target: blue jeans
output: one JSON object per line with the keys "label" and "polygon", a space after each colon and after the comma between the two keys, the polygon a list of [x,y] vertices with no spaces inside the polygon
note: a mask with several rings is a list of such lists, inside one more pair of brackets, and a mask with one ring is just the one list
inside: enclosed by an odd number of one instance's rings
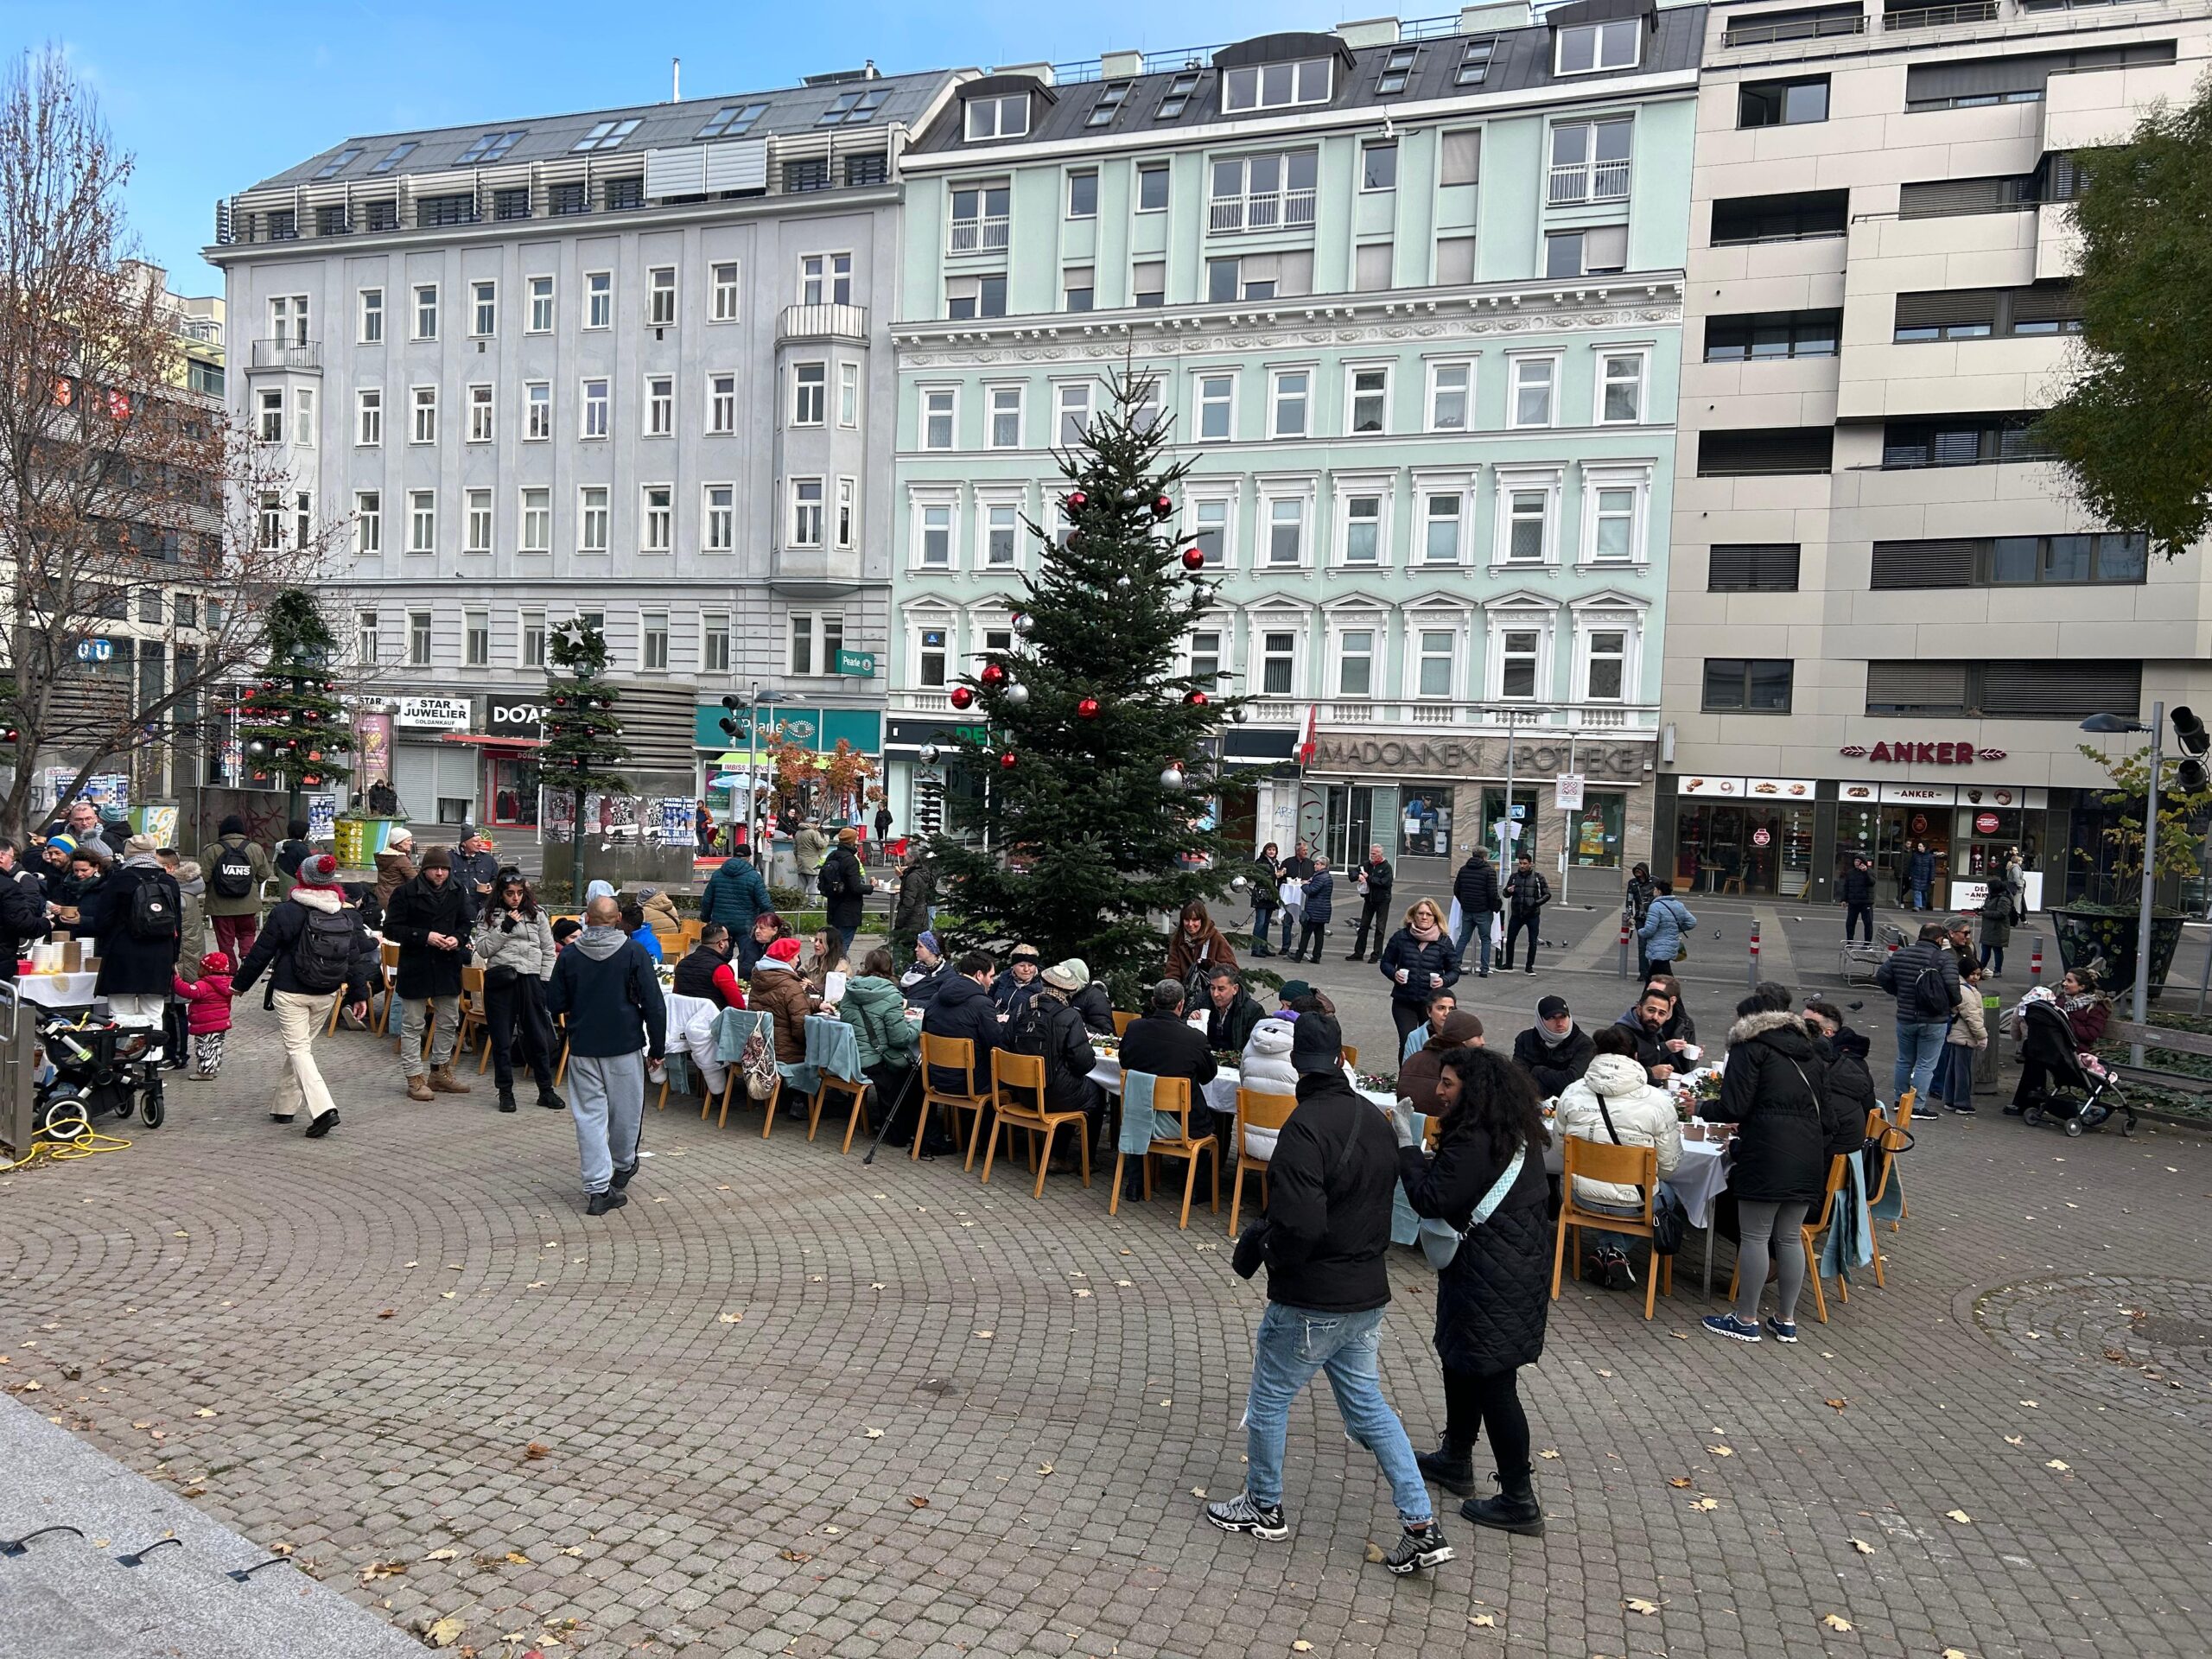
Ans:
{"label": "blue jeans", "polygon": [[1467,950],[1471,939],[1479,939],[1479,969],[1486,974],[1491,967],[1491,950],[1490,924],[1495,912],[1463,912],[1462,925],[1455,947],[1455,954],[1464,972],[1465,968]]}
{"label": "blue jeans", "polygon": [[1252,951],[1254,955],[1265,955],[1271,954],[1268,948],[1268,940],[1276,906],[1255,904],[1251,931],[1253,942]]}
{"label": "blue jeans", "polygon": [[1929,910],[1929,887],[1923,885],[1913,885],[1910,890],[1912,902],[1911,908],[1916,912]]}
{"label": "blue jeans", "polygon": [[1924,1107],[1929,1103],[1929,1092],[1936,1069],[1943,1058],[1948,1020],[1912,1021],[1899,1020],[1895,1026],[1898,1052],[1893,1074],[1893,1101],[1901,1096],[1908,1085],[1916,1091],[1916,1103]]}
{"label": "blue jeans", "polygon": [[842,952],[849,957],[853,942],[858,931],[856,926],[853,928],[840,928],[835,930],[839,936]]}
{"label": "blue jeans", "polygon": [[1391,1488],[1401,1522],[1415,1526],[1433,1519],[1433,1505],[1402,1424],[1381,1394],[1377,1358],[1383,1307],[1346,1315],[1305,1310],[1270,1301],[1260,1325],[1245,1416],[1248,1436],[1247,1493],[1262,1508],[1281,1503],[1282,1466],[1289,1406],[1318,1371],[1326,1373],[1349,1436],[1374,1452]]}

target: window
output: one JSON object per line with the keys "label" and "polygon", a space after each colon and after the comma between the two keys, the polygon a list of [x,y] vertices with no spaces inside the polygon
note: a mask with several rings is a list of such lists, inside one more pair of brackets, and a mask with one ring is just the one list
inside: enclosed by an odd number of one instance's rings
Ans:
{"label": "window", "polygon": [[471,335],[480,337],[495,335],[497,321],[496,283],[489,280],[471,282]]}
{"label": "window", "polygon": [[1014,505],[994,503],[982,506],[983,540],[982,563],[986,568],[1011,569],[1016,564],[1019,531],[1019,510]]}
{"label": "window", "polygon": [[1632,121],[1623,118],[1589,122],[1561,123],[1552,127],[1548,202],[1553,206],[1627,199],[1630,190]]}
{"label": "window", "polygon": [[526,333],[541,334],[553,332],[555,318],[555,277],[550,275],[538,275],[526,277],[526,290],[528,303]]}
{"label": "window", "polygon": [[1833,427],[1725,430],[1707,429],[1699,434],[1698,475],[1707,477],[1827,473],[1832,463]]}
{"label": "window", "polygon": [[487,488],[469,488],[464,494],[464,551],[472,554],[490,554],[493,550],[493,492]]}
{"label": "window", "polygon": [[860,365],[844,360],[838,365],[838,385],[837,423],[842,429],[856,428],[860,395]]}
{"label": "window", "polygon": [[926,569],[949,569],[950,566],[953,507],[950,503],[937,503],[920,505],[916,516],[918,564]]}
{"label": "window", "polygon": [[1521,700],[1532,699],[1537,696],[1540,649],[1542,637],[1540,630],[1507,629],[1499,635],[1499,696],[1501,699]]}
{"label": "window", "polygon": [[582,416],[580,436],[585,439],[606,439],[610,434],[609,382],[604,378],[588,378],[582,383]]}
{"label": "window", "polygon": [[1371,629],[1345,629],[1338,636],[1338,683],[1336,690],[1338,696],[1364,697],[1372,695],[1376,633]]}
{"label": "window", "polygon": [[549,441],[552,432],[552,397],[550,382],[533,381],[524,385],[526,417],[524,436],[526,441]]}
{"label": "window", "polygon": [[365,664],[373,664],[380,659],[380,647],[378,612],[360,611],[356,615],[356,662]]}
{"label": "window", "polygon": [[800,302],[804,304],[850,304],[852,290],[852,256],[849,252],[802,255],[800,261]]}
{"label": "window", "polygon": [[1459,563],[1464,499],[1462,492],[1427,491],[1422,493],[1424,563],[1435,564],[1455,564]]}
{"label": "window", "polygon": [[1294,689],[1296,644],[1297,637],[1294,632],[1265,632],[1261,638],[1262,674],[1261,691],[1263,696],[1289,696]]}
{"label": "window", "polygon": [[519,491],[520,520],[519,550],[527,553],[550,553],[551,547],[550,489],[543,486],[525,486]]}
{"label": "window", "polygon": [[429,611],[416,610],[408,612],[408,660],[410,666],[428,666],[431,661],[432,616]]}
{"label": "window", "polygon": [[986,446],[995,448],[1019,448],[1021,444],[1023,387],[1017,385],[988,387],[986,393],[988,414]]}
{"label": "window", "polygon": [[1439,237],[1436,245],[1435,281],[1441,285],[1466,284],[1475,280],[1477,238],[1465,234]]}
{"label": "window", "polygon": [[1624,629],[1599,629],[1587,633],[1580,699],[1593,702],[1619,702],[1625,696],[1628,636]]}
{"label": "window", "polygon": [[918,630],[915,637],[915,684],[923,687],[943,687],[946,682],[947,645],[949,629],[931,627]]}
{"label": "window", "polygon": [[1071,312],[1088,312],[1093,308],[1095,289],[1094,267],[1088,265],[1065,267],[1062,276],[1063,309]]}
{"label": "window", "polygon": [[1547,560],[1549,543],[1549,518],[1550,493],[1544,489],[1510,488],[1505,490],[1504,541],[1505,563],[1540,564]]}
{"label": "window", "polygon": [[302,346],[309,343],[309,305],[308,296],[273,296],[269,302],[270,339],[277,344],[286,346]]}
{"label": "window", "polygon": [[397,205],[395,199],[370,200],[365,205],[366,226],[371,232],[388,232],[398,229]]}
{"label": "window", "polygon": [[674,326],[677,321],[678,290],[677,269],[673,266],[652,267],[648,272],[648,326],[657,327]]}
{"label": "window", "polygon": [[1598,424],[1632,424],[1641,421],[1646,359],[1639,353],[1599,354],[1599,384],[1597,416]]}
{"label": "window", "polygon": [[1029,127],[1029,95],[1024,92],[993,97],[976,97],[963,100],[965,140],[971,141],[1026,136]]}
{"label": "window", "polygon": [[1375,292],[1389,289],[1392,285],[1394,247],[1389,241],[1358,244],[1355,251],[1354,290],[1363,292]]}
{"label": "window", "polygon": [[1799,544],[1713,544],[1708,554],[1708,592],[1798,592],[1801,555]]}
{"label": "window", "polygon": [[313,388],[302,386],[295,389],[293,395],[293,435],[296,444],[303,447],[313,447],[316,442],[315,392]]}
{"label": "window", "polygon": [[257,544],[264,550],[276,550],[283,547],[284,530],[282,492],[264,491],[260,495],[257,527]]}
{"label": "window", "polygon": [[1291,567],[1303,563],[1305,533],[1306,502],[1302,497],[1274,499],[1268,502],[1268,564],[1275,567]]}
{"label": "window", "polygon": [[785,194],[800,194],[827,190],[832,187],[832,177],[830,158],[823,157],[786,159],[783,170],[783,189]]}
{"label": "window", "polygon": [[327,180],[343,170],[364,152],[361,146],[346,146],[322,164],[312,176],[316,181]]}
{"label": "window", "polygon": [[597,122],[571,149],[571,153],[614,149],[641,124],[639,118],[606,119]]}
{"label": "window", "polygon": [[1550,427],[1554,421],[1554,393],[1560,365],[1557,358],[1547,357],[1516,357],[1510,359],[1511,401],[1508,425],[1516,428]]}
{"label": "window", "polygon": [[1091,419],[1093,389],[1090,382],[1062,383],[1056,387],[1058,443],[1062,447],[1072,448],[1081,445]]}
{"label": "window", "polygon": [[710,484],[703,487],[703,538],[705,550],[710,552],[729,552],[734,550],[734,485]]}
{"label": "window", "polygon": [[1206,569],[1218,569],[1226,566],[1231,505],[1227,499],[1196,500],[1192,509],[1192,543],[1201,550]]}
{"label": "window", "polygon": [[1270,378],[1270,435],[1276,438],[1306,436],[1308,429],[1307,409],[1312,375],[1307,371],[1274,371]]}
{"label": "window", "polygon": [[409,539],[407,550],[411,554],[431,554],[436,551],[436,498],[434,491],[419,490],[409,492]]}
{"label": "window", "polygon": [[1094,169],[1071,171],[1067,175],[1066,216],[1071,219],[1096,218],[1097,211],[1098,175]]}
{"label": "window", "polygon": [[1007,277],[1001,273],[952,277],[947,283],[948,315],[950,320],[1000,317],[1006,315]]}
{"label": "window", "polygon": [[487,666],[489,662],[489,626],[488,613],[480,610],[464,611],[463,620],[464,663],[467,666]]}
{"label": "window", "polygon": [[716,373],[709,377],[708,430],[710,434],[727,435],[735,431],[735,374]]}
{"label": "window", "polygon": [[639,620],[640,632],[640,669],[646,671],[665,671],[669,666],[669,619],[666,612],[641,612]]}
{"label": "window", "polygon": [[1454,84],[1461,87],[1483,85],[1497,46],[1495,35],[1467,39],[1460,62],[1455,70]]}
{"label": "window", "polygon": [[1394,95],[1405,92],[1419,48],[1411,44],[1395,45],[1389,50],[1375,88],[1378,95]]}
{"label": "window", "polygon": [[607,553],[610,548],[609,489],[603,486],[580,486],[578,499],[578,551],[588,553]]}
{"label": "window", "polygon": [[2140,534],[2102,532],[1873,543],[1870,587],[1876,591],[1953,588],[2039,585],[2139,585],[2146,579],[2148,540]]}
{"label": "window", "polygon": [[666,484],[649,484],[641,487],[641,550],[647,553],[667,553],[673,551],[673,486]]}
{"label": "window", "polygon": [[1417,629],[1414,638],[1415,657],[1414,695],[1423,698],[1448,698],[1452,695],[1456,633],[1449,629]]}
{"label": "window", "polygon": [[756,103],[742,105],[727,105],[717,110],[696,136],[699,140],[742,137],[766,110],[766,103]]}
{"label": "window", "polygon": [[531,215],[531,192],[529,186],[498,188],[493,193],[494,220],[509,221],[529,219]]}
{"label": "window", "polygon": [[1136,169],[1136,211],[1142,213],[1165,211],[1169,205],[1171,171],[1168,163],[1141,163]]}
{"label": "window", "polygon": [[1205,440],[1229,440],[1231,436],[1236,377],[1227,373],[1199,375],[1197,379],[1198,436]]}
{"label": "window", "polygon": [[734,261],[715,264],[711,268],[710,321],[716,322],[735,321],[739,317],[739,264]]}
{"label": "window", "polygon": [[1131,389],[1134,393],[1130,409],[1130,419],[1133,429],[1141,433],[1150,432],[1157,427],[1164,413],[1160,380],[1156,377],[1147,376],[1135,378]]}
{"label": "window", "polygon": [[1332,97],[1333,60],[1325,57],[1291,61],[1275,61],[1223,69],[1220,78],[1221,110],[1229,113],[1325,102]]}
{"label": "window", "polygon": [[594,271],[584,274],[585,314],[582,325],[585,329],[605,329],[612,327],[613,276],[611,271]]}
{"label": "window", "polygon": [[1900,189],[1899,219],[1907,219],[2020,211],[2036,207],[2040,198],[2040,183],[2037,175],[1936,180],[1904,183]]}
{"label": "window", "polygon": [[644,205],[644,200],[641,176],[607,178],[603,186],[603,200],[607,211],[621,211],[639,208]]}
{"label": "window", "polygon": [[1348,565],[1376,565],[1381,562],[1382,497],[1380,493],[1355,493],[1344,497],[1344,519],[1342,559]]}
{"label": "window", "polygon": [[1439,183],[1445,186],[1471,185],[1478,181],[1481,133],[1478,128],[1444,131],[1441,139]]}
{"label": "window", "polygon": [[362,344],[381,343],[385,338],[385,296],[382,288],[363,289],[359,293],[358,340]]}
{"label": "window", "polygon": [[586,184],[581,181],[551,183],[548,188],[548,213],[552,216],[567,216],[583,213],[589,211]]}
{"label": "window", "polygon": [[1643,555],[1643,502],[1649,481],[1640,475],[1634,478],[1585,467],[1584,512],[1586,523],[1584,557],[1592,562],[1628,563],[1639,560]]}
{"label": "window", "polygon": [[2117,47],[2044,54],[1993,56],[1986,52],[1947,62],[1913,65],[1908,67],[1904,101],[1908,111],[1942,110],[2042,100],[2048,76],[2055,73],[2175,62],[2177,42],[2170,39]]}
{"label": "window", "polygon": [[307,548],[314,539],[314,496],[310,491],[296,491],[293,495],[293,547],[302,549]]}
{"label": "window", "polygon": [[1738,89],[1738,127],[1743,129],[1824,122],[1828,117],[1829,78],[1825,75],[1786,80],[1743,83]]}
{"label": "window", "polygon": [[2055,335],[2081,332],[2081,308],[2070,283],[2056,281],[2023,288],[1943,290],[1898,294],[1896,302],[1894,339],[1899,343],[2008,336]]}
{"label": "window", "polygon": [[410,430],[410,442],[419,444],[434,444],[437,440],[438,389],[433,385],[414,387],[411,393],[412,422]]}
{"label": "window", "polygon": [[731,668],[731,634],[729,616],[722,613],[706,613],[702,616],[701,650],[701,666],[703,672],[709,674],[726,674]]}
{"label": "window", "polygon": [[1637,67],[1644,24],[1640,16],[1598,22],[1564,26],[1554,30],[1554,74],[1564,75]]}
{"label": "window", "polygon": [[1202,78],[1202,71],[1187,68],[1173,75],[1155,113],[1155,120],[1179,119],[1188,101]]}
{"label": "window", "polygon": [[1397,181],[1398,146],[1395,140],[1368,141],[1362,145],[1362,191],[1382,192],[1395,190]]}
{"label": "window", "polygon": [[842,613],[793,613],[790,618],[790,645],[786,672],[795,676],[834,673],[836,657],[842,645],[843,620]]}
{"label": "window", "polygon": [[793,365],[791,425],[796,426],[817,426],[824,424],[826,420],[827,366],[823,362],[803,362]]}
{"label": "window", "polygon": [[1554,277],[1613,274],[1624,269],[1626,258],[1626,226],[1616,225],[1546,234],[1546,276]]}
{"label": "window", "polygon": [[438,321],[438,289],[436,284],[417,285],[414,290],[414,327],[413,338],[417,340],[432,340],[437,337]]}
{"label": "window", "polygon": [[922,447],[926,449],[950,449],[954,447],[957,404],[957,390],[952,388],[925,389],[922,394]]}
{"label": "window", "polygon": [[283,442],[285,416],[284,394],[281,388],[264,389],[258,396],[259,416],[256,434],[262,443],[280,444]]}
{"label": "window", "polygon": [[1381,434],[1386,430],[1389,371],[1385,367],[1353,368],[1349,375],[1347,430],[1352,434]]}
{"label": "window", "polygon": [[1713,204],[1710,240],[1714,246],[1836,238],[1846,234],[1849,192],[1841,189],[1717,200]]}
{"label": "window", "polygon": [[1473,371],[1472,364],[1463,363],[1434,363],[1429,365],[1428,408],[1428,429],[1433,431],[1465,431],[1468,429]]}
{"label": "window", "polygon": [[1789,659],[1707,658],[1703,663],[1702,710],[1712,712],[1789,713],[1794,664]]}
{"label": "window", "polygon": [[1192,633],[1189,652],[1189,671],[1191,677],[1198,682],[1202,688],[1211,688],[1222,676],[1223,632],[1214,629],[1200,629]]}
{"label": "window", "polygon": [[836,486],[836,545],[841,549],[850,549],[855,544],[857,533],[857,480],[850,477],[839,477]]}
{"label": "window", "polygon": [[1885,428],[1882,466],[1889,469],[2027,461],[2052,458],[2055,453],[2043,444],[2032,431],[2036,415],[2023,413],[1993,416],[1960,416],[1919,421],[1891,421]]}
{"label": "window", "polygon": [[1318,162],[1315,150],[1300,149],[1218,159],[1211,164],[1208,228],[1216,233],[1310,226],[1313,222]]}
{"label": "window", "polygon": [[375,556],[382,551],[381,492],[375,490],[355,491],[353,532],[353,551],[357,556]]}
{"label": "window", "polygon": [[543,669],[546,663],[547,625],[543,613],[523,613],[519,618],[518,636],[520,667]]}
{"label": "window", "polygon": [[1802,357],[1830,357],[1837,355],[1840,315],[1837,310],[1816,310],[1794,313],[1751,314],[1707,318],[1706,325],[1705,360],[1709,362],[1771,360]]}
{"label": "window", "polygon": [[493,441],[495,435],[493,387],[488,385],[471,385],[467,390],[468,410],[467,441],[473,442],[488,442]]}
{"label": "window", "polygon": [[1866,711],[1870,714],[1959,715],[1980,717],[2076,721],[2092,713],[2135,713],[2142,705],[2142,662],[2100,658],[2087,660],[1991,661],[1974,663],[1870,661],[1867,664]]}
{"label": "window", "polygon": [[840,92],[814,124],[819,127],[842,124],[863,124],[870,121],[887,96],[887,89],[876,87]]}
{"label": "window", "polygon": [[791,547],[821,547],[823,540],[824,486],[821,478],[799,478],[791,480]]}

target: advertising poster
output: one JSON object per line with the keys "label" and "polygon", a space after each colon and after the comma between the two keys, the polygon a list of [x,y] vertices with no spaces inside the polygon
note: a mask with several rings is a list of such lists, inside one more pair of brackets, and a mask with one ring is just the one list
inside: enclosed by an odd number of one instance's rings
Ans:
{"label": "advertising poster", "polygon": [[391,782],[392,717],[388,714],[360,714],[356,720],[356,752],[354,784],[364,793],[373,785]]}

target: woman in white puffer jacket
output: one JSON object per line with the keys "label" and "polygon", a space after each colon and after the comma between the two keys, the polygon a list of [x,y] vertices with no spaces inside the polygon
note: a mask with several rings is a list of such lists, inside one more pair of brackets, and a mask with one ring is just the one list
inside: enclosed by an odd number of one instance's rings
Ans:
{"label": "woman in white puffer jacket", "polygon": [[[1293,1034],[1293,1021],[1270,1016],[1255,1023],[1241,1059],[1239,1087],[1257,1093],[1295,1096],[1298,1077],[1289,1059]],[[1245,1132],[1245,1154],[1255,1159],[1270,1160],[1277,1137],[1276,1130],[1248,1127]]]}
{"label": "woman in white puffer jacket", "polygon": [[[1626,1030],[1615,1026],[1595,1033],[1596,1053],[1582,1077],[1570,1084],[1558,1097],[1555,1111],[1559,1135],[1599,1143],[1656,1147],[1657,1176],[1663,1180],[1675,1172],[1682,1156],[1680,1122],[1669,1094],[1650,1084],[1643,1067],[1630,1052],[1635,1039]],[[1636,1186],[1576,1177],[1575,1200],[1581,1206],[1641,1216],[1643,1197]],[[1599,1262],[1609,1275],[1624,1271],[1630,1283],[1635,1282],[1623,1245],[1628,1235],[1602,1234],[1599,1239]]]}

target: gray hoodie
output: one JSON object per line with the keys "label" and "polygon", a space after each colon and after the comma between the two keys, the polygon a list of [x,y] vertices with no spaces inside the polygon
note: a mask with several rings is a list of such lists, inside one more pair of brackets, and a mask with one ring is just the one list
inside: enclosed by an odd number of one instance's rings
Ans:
{"label": "gray hoodie", "polygon": [[[496,967],[512,968],[517,974],[544,980],[551,978],[557,951],[551,934],[550,919],[542,909],[533,917],[511,912],[499,905],[488,908],[478,920],[470,940],[473,953],[488,974]],[[505,925],[512,916],[512,926]]]}

